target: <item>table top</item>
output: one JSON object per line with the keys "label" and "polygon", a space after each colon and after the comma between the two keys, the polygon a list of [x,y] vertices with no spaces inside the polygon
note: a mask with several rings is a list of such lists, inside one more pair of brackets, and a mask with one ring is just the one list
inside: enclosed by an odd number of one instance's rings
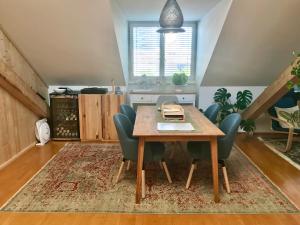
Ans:
{"label": "table top", "polygon": [[201,113],[198,109],[193,106],[183,106],[185,113],[188,113],[190,118],[197,129],[193,132],[189,131],[182,132],[184,131],[164,131],[162,132],[157,130],[157,106],[138,106],[135,124],[134,127],[133,136],[140,137],[147,137],[170,136],[174,136],[172,137],[181,136],[203,137],[206,136],[224,136],[224,133],[214,124]]}

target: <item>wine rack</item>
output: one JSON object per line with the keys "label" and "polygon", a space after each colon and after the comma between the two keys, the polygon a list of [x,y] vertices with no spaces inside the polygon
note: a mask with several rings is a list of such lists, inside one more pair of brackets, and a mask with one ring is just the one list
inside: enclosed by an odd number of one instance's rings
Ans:
{"label": "wine rack", "polygon": [[53,140],[80,140],[79,125],[79,120],[78,99],[78,95],[50,95],[51,120],[51,130]]}

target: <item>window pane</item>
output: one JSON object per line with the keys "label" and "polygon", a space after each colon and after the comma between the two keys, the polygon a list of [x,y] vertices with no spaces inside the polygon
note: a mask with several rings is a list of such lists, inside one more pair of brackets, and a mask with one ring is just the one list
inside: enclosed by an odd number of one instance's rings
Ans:
{"label": "window pane", "polygon": [[192,55],[192,45],[193,31],[192,27],[182,27],[184,28],[186,32],[182,33],[170,33],[165,35],[165,76],[172,76],[174,73],[179,72],[184,72],[189,76],[191,75]]}
{"label": "window pane", "polygon": [[160,27],[133,27],[132,36],[133,34],[133,76],[141,76],[145,74],[148,76],[159,76],[160,72],[160,35],[156,32]]}

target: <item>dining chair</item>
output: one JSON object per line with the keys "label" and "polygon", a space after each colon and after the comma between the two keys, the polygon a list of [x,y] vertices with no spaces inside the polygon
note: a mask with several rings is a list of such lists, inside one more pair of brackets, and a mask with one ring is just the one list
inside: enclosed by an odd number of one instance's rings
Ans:
{"label": "dining chair", "polygon": [[[225,183],[226,191],[230,194],[230,188],[225,161],[229,158],[234,142],[235,137],[239,126],[241,121],[241,117],[239,113],[234,113],[227,116],[221,123],[219,127],[225,134],[225,136],[219,137],[217,141],[218,143],[218,161],[222,168],[223,175]],[[187,182],[185,187],[188,189],[190,185],[193,173],[196,167],[197,160],[211,160],[210,142],[188,142],[187,147],[189,153],[192,159],[192,163]]]}
{"label": "dining chair", "polygon": [[212,123],[216,123],[216,119],[217,121],[218,114],[221,108],[220,104],[216,103],[211,105],[205,110],[204,114]]}
{"label": "dining chair", "polygon": [[121,104],[120,107],[120,112],[128,117],[131,122],[134,126],[135,123],[136,115],[136,113],[133,108],[129,105],[125,104]]}
{"label": "dining chair", "polygon": [[[121,147],[123,156],[123,159],[116,178],[116,183],[118,182],[125,163],[126,161],[130,161],[137,162],[138,150],[138,139],[132,136],[133,130],[133,126],[131,122],[128,117],[120,113],[116,113],[113,118],[120,142]],[[169,183],[173,183],[172,182],[168,168],[164,159],[164,155],[165,149],[163,143],[152,142],[150,143],[145,143],[144,156],[144,163],[142,171],[142,196],[145,197],[145,164],[151,162],[159,162],[164,170]]]}
{"label": "dining chair", "polygon": [[157,100],[156,104],[159,108],[161,105],[161,104],[168,103],[179,104],[179,100],[178,100],[177,96],[173,95],[170,96],[166,95],[162,95],[160,96],[159,96]]}

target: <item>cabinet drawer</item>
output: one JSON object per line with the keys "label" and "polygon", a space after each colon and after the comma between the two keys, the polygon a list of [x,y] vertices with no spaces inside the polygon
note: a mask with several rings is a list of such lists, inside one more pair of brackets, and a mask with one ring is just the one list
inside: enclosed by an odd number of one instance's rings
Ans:
{"label": "cabinet drawer", "polygon": [[132,95],[130,96],[131,102],[136,103],[151,103],[155,102],[152,95]]}
{"label": "cabinet drawer", "polygon": [[177,95],[177,96],[179,103],[194,103],[195,101],[195,95]]}

